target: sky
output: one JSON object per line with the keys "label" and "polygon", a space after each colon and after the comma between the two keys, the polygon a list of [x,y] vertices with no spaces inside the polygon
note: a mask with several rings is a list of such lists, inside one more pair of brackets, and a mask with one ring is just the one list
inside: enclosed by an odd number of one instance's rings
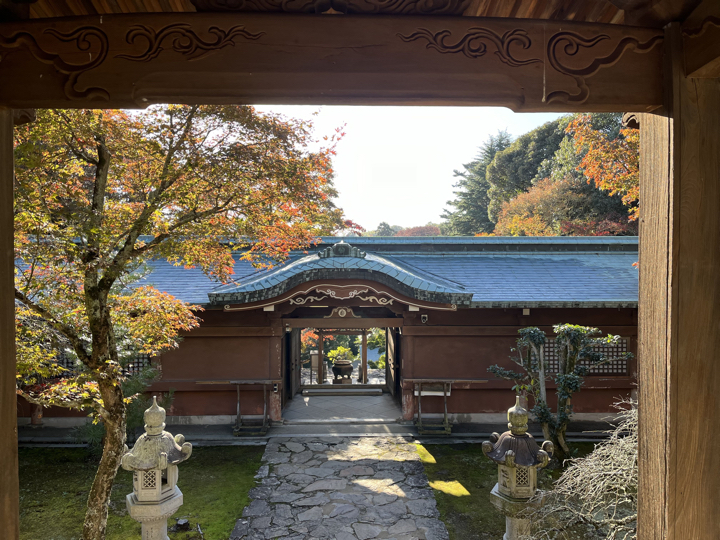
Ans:
{"label": "sky", "polygon": [[337,205],[345,210],[346,217],[373,231],[381,222],[408,227],[440,222],[448,200],[453,199],[454,170],[462,170],[462,165],[473,161],[479,147],[490,135],[505,129],[515,138],[561,115],[546,113],[514,113],[506,108],[463,107],[258,106],[257,110],[278,112],[287,116],[314,120],[316,137],[333,134],[335,129],[344,125],[345,136],[339,144],[333,162],[336,186],[339,192]]}

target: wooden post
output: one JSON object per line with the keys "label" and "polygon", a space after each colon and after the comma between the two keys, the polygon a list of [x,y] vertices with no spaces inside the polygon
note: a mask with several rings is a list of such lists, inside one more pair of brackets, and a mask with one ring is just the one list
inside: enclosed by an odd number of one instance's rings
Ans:
{"label": "wooden post", "polygon": [[318,332],[318,357],[317,376],[317,380],[318,384],[322,384],[325,380],[324,371],[324,353],[323,344],[324,338],[322,332]]}
{"label": "wooden post", "polygon": [[720,490],[720,471],[715,456],[720,445],[720,432],[717,428],[720,406],[720,363],[717,358],[720,339],[720,151],[720,79],[689,79],[684,76],[682,42],[679,25],[668,25],[665,38],[666,66],[665,106],[662,113],[641,115],[641,180],[639,356],[639,505],[638,538],[642,540],[671,540],[720,538],[720,521],[717,514],[717,495]]}
{"label": "wooden post", "polygon": [[367,330],[363,330],[362,333],[361,369],[361,384],[368,384],[367,367]]}
{"label": "wooden post", "polygon": [[17,412],[15,386],[14,295],[13,218],[13,111],[9,109],[0,109],[0,465],[0,522],[4,539],[17,540],[19,536],[19,492],[17,438]]}

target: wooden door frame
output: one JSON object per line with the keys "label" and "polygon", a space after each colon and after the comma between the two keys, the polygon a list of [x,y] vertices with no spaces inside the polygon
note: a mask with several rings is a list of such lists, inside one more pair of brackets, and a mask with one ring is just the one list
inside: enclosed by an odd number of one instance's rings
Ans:
{"label": "wooden door frame", "polygon": [[[718,417],[717,400],[720,374],[713,356],[720,348],[720,332],[706,325],[717,320],[716,295],[720,289],[718,236],[720,201],[715,200],[718,170],[709,168],[720,146],[720,105],[716,102],[720,72],[720,4],[715,0],[704,0],[683,25],[672,23],[665,33],[625,26],[508,19],[391,17],[299,17],[276,15],[141,14],[118,19],[108,16],[102,27],[97,17],[37,20],[0,25],[0,220],[0,518],[6,538],[16,539],[19,535],[14,330],[12,207],[13,161],[13,108],[143,106],[153,101],[208,102],[501,105],[520,111],[655,111],[641,119],[643,198],[640,255],[640,496],[639,539],[720,538],[719,524],[712,505],[720,488],[720,469],[710,460],[720,443],[720,430],[713,429]],[[197,58],[176,47],[161,33],[172,23],[187,23],[195,45],[207,44],[210,27],[219,27],[226,35]],[[479,28],[488,36],[523,35],[528,47],[517,41],[488,46],[490,53],[475,54],[460,45]],[[147,41],[128,41],[130,27],[146,27]],[[577,55],[564,57],[560,40],[577,45]],[[62,39],[79,28],[90,29],[79,39]],[[89,54],[83,38],[95,35]],[[574,35],[595,43],[585,47]],[[242,83],[217,86],[220,80]],[[667,63],[663,82],[662,59]],[[437,37],[448,30],[448,40]]]}

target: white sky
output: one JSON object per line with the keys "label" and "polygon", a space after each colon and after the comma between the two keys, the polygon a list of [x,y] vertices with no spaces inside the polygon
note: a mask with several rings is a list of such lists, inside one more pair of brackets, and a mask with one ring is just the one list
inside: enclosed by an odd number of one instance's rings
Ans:
{"label": "white sky", "polygon": [[381,221],[405,227],[424,225],[429,222],[439,222],[447,201],[453,199],[454,170],[473,160],[479,147],[489,135],[505,129],[515,138],[561,115],[546,113],[515,113],[505,108],[455,107],[257,106],[257,110],[278,112],[288,116],[314,120],[317,138],[334,133],[335,128],[345,125],[345,136],[338,146],[334,161],[335,183],[339,192],[338,205],[345,210],[346,216],[369,230],[375,229]]}

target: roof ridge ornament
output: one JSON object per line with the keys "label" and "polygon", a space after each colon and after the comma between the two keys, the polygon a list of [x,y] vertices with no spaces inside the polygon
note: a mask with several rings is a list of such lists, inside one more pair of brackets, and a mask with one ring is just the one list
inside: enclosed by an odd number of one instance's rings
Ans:
{"label": "roof ridge ornament", "polygon": [[366,252],[343,241],[340,241],[332,246],[324,249],[318,252],[318,257],[321,258],[349,257],[356,258],[365,258],[367,254]]}

